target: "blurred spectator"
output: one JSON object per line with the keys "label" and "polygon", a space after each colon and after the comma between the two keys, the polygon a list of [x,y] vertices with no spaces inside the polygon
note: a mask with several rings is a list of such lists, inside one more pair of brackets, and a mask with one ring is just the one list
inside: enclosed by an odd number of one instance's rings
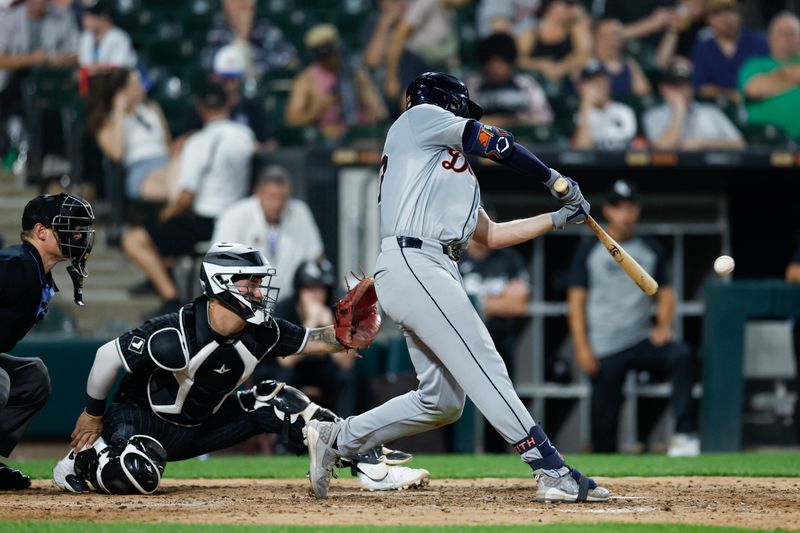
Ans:
{"label": "blurred spectator", "polygon": [[[507,368],[510,378],[514,378],[514,357],[517,335],[517,327],[516,318],[525,316],[530,294],[529,277],[522,257],[518,251],[513,248],[492,250],[472,239],[459,264],[466,292],[472,298],[476,299],[490,335]],[[485,451],[491,453],[500,453],[508,451],[508,443],[487,423],[485,439]]]}
{"label": "blurred spectator", "polygon": [[[220,49],[214,57],[213,66],[209,79],[222,85],[228,97],[228,104],[231,109],[230,116],[233,121],[243,124],[251,129],[259,143],[264,143],[270,138],[270,130],[268,120],[263,106],[259,101],[245,97],[242,92],[243,80],[245,72],[245,61],[240,49],[231,44]],[[202,128],[203,122],[198,109],[197,101],[188,111],[184,121],[184,132],[193,132]]]}
{"label": "blurred spectator", "polygon": [[305,44],[314,59],[311,65],[298,74],[294,81],[286,108],[285,121],[288,126],[301,126],[314,125],[328,140],[339,140],[346,134],[349,128],[357,125],[374,124],[387,118],[387,111],[379,93],[368,74],[361,68],[353,68],[341,54],[341,40],[334,25],[322,24],[312,28],[306,35]]}
{"label": "blurred spectator", "polygon": [[611,80],[602,63],[592,58],[583,68],[577,88],[580,99],[580,108],[576,119],[577,128],[573,138],[573,146],[582,149],[624,150],[637,133],[637,123],[634,111],[628,106],[610,99]]}
{"label": "blurred spectator", "polygon": [[623,180],[617,180],[607,194],[602,209],[609,235],[622,245],[659,283],[656,301],[655,326],[652,325],[652,301],[618,267],[603,245],[593,238],[584,242],[577,252],[572,264],[568,294],[568,318],[578,366],[592,380],[591,415],[592,452],[611,453],[618,451],[617,432],[623,385],[629,370],[647,371],[657,379],[670,377],[672,384],[672,405],[676,420],[676,434],[668,452],[670,456],[699,454],[699,441],[694,434],[696,426],[691,397],[694,369],[689,349],[681,342],[674,340],[672,328],[675,308],[675,295],[667,277],[667,263],[661,248],[656,241],[634,235],[641,210],[638,193],[633,185]]}
{"label": "blurred spectator", "polygon": [[459,54],[459,33],[456,24],[456,10],[469,2],[469,0],[411,0],[410,5],[395,29],[386,59],[385,93],[390,99],[404,98],[404,90],[417,76],[427,71],[450,71],[458,64]]}
{"label": "blurred spectator", "polygon": [[739,102],[739,95],[736,89],[738,72],[745,61],[751,57],[769,55],[769,46],[763,34],[741,28],[741,14],[736,0],[708,0],[706,7],[707,22],[713,31],[713,37],[695,44],[692,54],[692,61],[695,67],[694,84],[699,96],[705,98],[712,98],[722,96],[733,102]]}
{"label": "blurred spectator", "polygon": [[[271,359],[269,363],[282,367],[274,371],[264,367],[264,379],[274,379],[278,376],[289,385],[303,390],[318,403],[336,409],[337,415],[345,417],[356,414],[356,405],[358,390],[356,383],[357,376],[353,366],[355,359],[346,351],[322,357],[315,356],[311,357],[294,356]],[[332,307],[336,300],[334,292],[335,280],[332,266],[328,260],[308,260],[300,264],[294,275],[292,297],[281,301],[276,308],[275,315],[283,319],[307,328],[314,328],[327,326],[333,323]]]}
{"label": "blurred spectator", "polygon": [[673,60],[666,71],[662,72],[659,83],[659,91],[665,103],[646,111],[643,119],[645,132],[652,146],[659,149],[700,150],[705,149],[742,149],[746,146],[742,135],[724,113],[717,106],[695,102],[692,84],[692,65],[688,60],[678,57]]}
{"label": "blurred spectator", "polygon": [[256,12],[256,0],[223,0],[223,11],[207,35],[207,47],[204,53],[209,58],[213,57],[221,47],[232,44],[241,50],[245,60],[247,78],[259,78],[272,68],[295,68],[298,64],[297,53],[294,47],[285,37],[281,29],[265,20],[255,20]]}
{"label": "blurred spectator", "polygon": [[769,124],[783,128],[794,139],[800,139],[800,22],[794,13],[785,12],[776,16],[772,21],[769,28],[770,57],[755,57],[748,60],[739,72],[739,87],[745,99],[749,122],[753,124]]}
{"label": "blurred spectator", "polygon": [[481,0],[478,6],[476,16],[476,25],[479,38],[485,38],[496,33],[505,33],[517,38],[523,32],[535,27],[537,23],[537,15],[543,0]]}
{"label": "blurred spectator", "polygon": [[[795,394],[794,417],[794,424],[796,435],[800,443],[800,317],[795,316],[793,326],[793,340],[795,363]],[[787,282],[793,284],[800,284],[800,247],[795,251],[787,268],[785,276]],[[777,21],[781,15],[777,15],[775,20]]]}
{"label": "blurred spectator", "polygon": [[496,33],[483,40],[477,45],[476,56],[482,67],[482,71],[466,79],[466,83],[474,100],[480,103],[484,111],[483,120],[487,123],[506,128],[510,127],[549,124],[553,121],[553,114],[544,91],[538,82],[529,74],[513,72],[517,54],[515,41],[509,34]]}
{"label": "blurred spectator", "polygon": [[124,166],[126,195],[129,199],[161,202],[168,200],[174,193],[178,175],[178,154],[170,155],[171,135],[160,106],[156,102],[147,100],[145,90],[138,71],[124,68],[97,71],[91,78],[87,106],[86,127],[106,157]]}
{"label": "blurred spectator", "polygon": [[250,174],[250,163],[255,145],[254,135],[246,126],[230,120],[226,93],[219,84],[208,82],[201,90],[201,111],[205,127],[186,141],[182,154],[178,196],[160,212],[159,223],[131,229],[122,237],[122,249],[141,268],[164,302],[157,315],[173,312],[180,306],[177,288],[168,273],[164,258],[192,254],[197,244],[209,240],[214,230],[215,219],[232,204],[245,195]]}
{"label": "blurred spectator", "polygon": [[676,16],[674,6],[676,0],[606,0],[596,4],[601,6],[599,12],[594,13],[597,18],[611,18],[620,20],[624,25],[623,36],[625,40],[650,39],[662,32],[673,22]]}
{"label": "blurred spectator", "polygon": [[88,69],[90,72],[101,67],[116,67],[135,68],[138,60],[130,39],[126,32],[114,25],[112,7],[109,0],[93,0],[95,1],[84,6],[83,21],[83,31],[81,35],[79,47],[79,63],[82,69]]}
{"label": "blurred spectator", "polygon": [[379,12],[371,15],[362,29],[363,61],[366,67],[373,70],[381,68],[385,66],[387,50],[393,37],[393,33],[409,6],[411,0],[379,0]]}
{"label": "blurred spectator", "polygon": [[565,76],[577,74],[590,55],[592,44],[590,20],[583,7],[575,0],[543,0],[538,25],[522,33],[518,38],[519,57],[518,62],[519,67],[540,72],[553,82],[560,82]]}
{"label": "blurred spectator", "polygon": [[32,67],[70,68],[77,65],[77,54],[79,34],[71,12],[51,4],[50,0],[28,0],[23,4],[18,5],[3,13],[0,19],[0,141],[6,137],[6,123],[11,116],[27,116],[23,103],[23,82]]}
{"label": "blurred spectator", "polygon": [[595,56],[603,65],[611,81],[611,95],[616,96],[621,96],[633,94],[639,96],[650,94],[652,89],[638,62],[631,56],[624,54],[623,47],[623,27],[621,21],[614,19],[601,19],[594,26],[594,50]]}
{"label": "blurred spectator", "polygon": [[308,206],[302,200],[291,198],[290,173],[283,167],[272,165],[261,171],[253,195],[230,206],[219,216],[213,235],[213,242],[236,242],[245,244],[261,250],[277,271],[274,281],[281,290],[278,298],[284,299],[292,295],[291,281],[298,266],[304,261],[323,258],[324,250],[318,227]]}
{"label": "blurred spectator", "polygon": [[[658,46],[656,57],[656,65],[661,69],[666,68],[675,56],[690,57],[695,43],[698,39],[709,38],[711,33],[711,29],[706,29],[704,0],[679,0],[675,9],[675,16],[671,18],[669,23],[664,32]],[[702,35],[708,31],[708,36]]]}

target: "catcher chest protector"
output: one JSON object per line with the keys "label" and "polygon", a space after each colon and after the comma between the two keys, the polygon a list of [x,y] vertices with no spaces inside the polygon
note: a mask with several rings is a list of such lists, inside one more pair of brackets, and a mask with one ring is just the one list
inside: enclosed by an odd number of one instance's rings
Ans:
{"label": "catcher chest protector", "polygon": [[127,442],[117,445],[106,445],[101,437],[94,446],[78,453],[75,459],[75,474],[88,481],[96,490],[109,494],[152,494],[158,488],[167,460],[167,453],[158,441],[146,435],[136,435],[129,438]]}

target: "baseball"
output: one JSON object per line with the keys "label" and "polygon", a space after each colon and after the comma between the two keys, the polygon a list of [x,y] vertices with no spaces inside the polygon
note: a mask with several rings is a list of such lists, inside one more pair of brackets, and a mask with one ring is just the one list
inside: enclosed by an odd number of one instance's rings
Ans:
{"label": "baseball", "polygon": [[734,269],[735,263],[732,257],[724,255],[717,258],[714,263],[714,270],[718,275],[723,276],[730,274]]}

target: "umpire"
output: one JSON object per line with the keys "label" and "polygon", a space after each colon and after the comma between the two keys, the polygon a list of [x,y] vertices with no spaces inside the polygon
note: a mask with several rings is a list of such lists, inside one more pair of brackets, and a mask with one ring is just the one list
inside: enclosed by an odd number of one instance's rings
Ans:
{"label": "umpire", "polygon": [[[95,230],[87,229],[94,219],[91,206],[83,198],[63,193],[56,195],[42,195],[30,201],[25,207],[22,218],[21,244],[11,246],[0,251],[0,455],[8,457],[21,438],[30,420],[46,404],[50,391],[50,381],[47,369],[41,359],[16,357],[7,354],[47,312],[51,299],[58,290],[52,276],[52,269],[59,262],[70,260],[68,271],[75,286],[75,300],[80,306],[82,282],[86,275],[85,263],[91,250]],[[0,490],[18,490],[30,487],[30,477],[0,462]]]}

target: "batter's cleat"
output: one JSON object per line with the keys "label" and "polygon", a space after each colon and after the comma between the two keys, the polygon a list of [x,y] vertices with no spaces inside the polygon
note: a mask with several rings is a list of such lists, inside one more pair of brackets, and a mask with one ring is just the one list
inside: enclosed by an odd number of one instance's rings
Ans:
{"label": "batter's cleat", "polygon": [[1,463],[0,464],[0,490],[23,490],[29,488],[31,485],[31,479],[16,469]]}
{"label": "batter's cleat", "polygon": [[58,488],[62,490],[77,493],[89,492],[89,487],[86,481],[76,475],[74,470],[75,462],[75,453],[71,449],[68,454],[56,464],[53,470],[53,484]]}
{"label": "batter's cleat", "polygon": [[341,427],[341,422],[322,422],[318,420],[311,420],[306,425],[310,464],[309,475],[312,491],[316,498],[323,499],[327,497],[333,467],[341,458],[340,453],[333,447]]}
{"label": "batter's cleat", "polygon": [[385,459],[386,464],[394,466],[405,464],[409,462],[413,459],[413,455],[409,453],[397,450],[393,450],[385,446],[381,446],[382,454]]}
{"label": "batter's cleat", "polygon": [[362,490],[375,491],[401,490],[409,488],[420,488],[426,486],[430,480],[430,473],[425,469],[415,469],[399,466],[393,466],[388,468],[386,475],[381,479],[377,480],[371,478],[365,474],[360,472],[358,474],[359,482]]}
{"label": "batter's cleat", "polygon": [[578,470],[570,468],[569,474],[559,477],[550,477],[543,474],[537,475],[537,490],[536,499],[541,502],[594,502],[607,501],[610,497],[609,491],[605,488],[597,485],[595,481],[579,472]]}
{"label": "batter's cleat", "polygon": [[667,457],[697,457],[700,453],[700,442],[698,437],[694,435],[677,433],[673,437],[667,452]]}

